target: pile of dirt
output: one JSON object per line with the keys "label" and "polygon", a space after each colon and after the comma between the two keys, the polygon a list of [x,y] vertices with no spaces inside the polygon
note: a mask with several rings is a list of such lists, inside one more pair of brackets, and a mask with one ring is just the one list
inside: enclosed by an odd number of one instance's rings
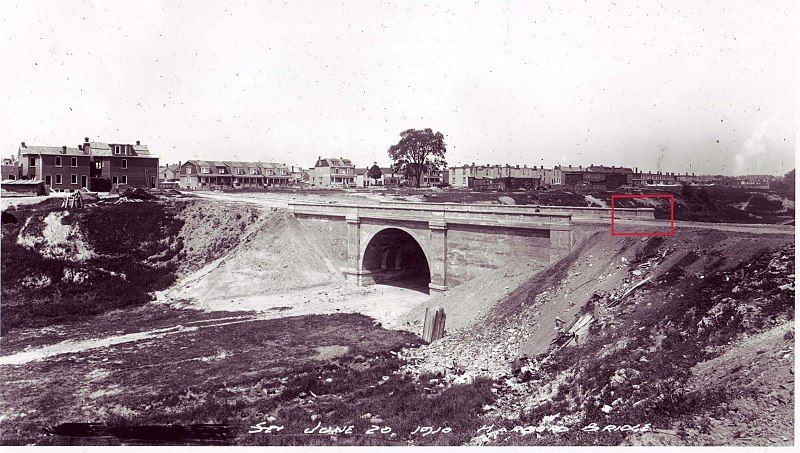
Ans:
{"label": "pile of dirt", "polygon": [[79,261],[84,261],[94,256],[94,253],[81,232],[78,224],[68,224],[63,222],[68,213],[66,211],[49,211],[45,212],[38,212],[28,217],[17,236],[17,243],[29,249],[35,250],[45,258],[72,259]]}
{"label": "pile of dirt", "polygon": [[181,258],[177,264],[179,276],[185,276],[204,267],[237,247],[243,238],[253,233],[262,217],[268,215],[270,211],[254,206],[241,204],[237,205],[209,200],[189,199],[187,200],[170,200],[169,205],[175,207],[175,218],[183,222],[177,238],[183,245]]}
{"label": "pile of dirt", "polygon": [[196,271],[190,273],[173,288],[163,294],[162,300],[168,303],[183,303],[206,308],[225,309],[226,304],[234,300],[262,294],[279,295],[342,281],[343,277],[325,249],[315,242],[313,236],[306,235],[297,221],[285,210],[277,209],[266,212],[262,211],[254,222],[246,228],[235,244],[224,250],[220,257],[207,263]]}

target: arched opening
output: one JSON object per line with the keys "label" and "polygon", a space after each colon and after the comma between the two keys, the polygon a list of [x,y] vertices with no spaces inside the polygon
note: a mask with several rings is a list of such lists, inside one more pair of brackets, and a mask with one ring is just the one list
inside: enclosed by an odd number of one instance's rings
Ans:
{"label": "arched opening", "polygon": [[363,255],[362,270],[369,272],[370,279],[376,283],[394,285],[429,293],[430,273],[427,259],[424,252],[419,244],[408,232],[395,228],[388,228],[379,232],[369,241]]}

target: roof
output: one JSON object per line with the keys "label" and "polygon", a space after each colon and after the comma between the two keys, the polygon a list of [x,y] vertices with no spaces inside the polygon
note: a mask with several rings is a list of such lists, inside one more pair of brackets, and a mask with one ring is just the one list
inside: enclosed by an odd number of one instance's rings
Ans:
{"label": "roof", "polygon": [[368,171],[368,169],[366,168],[356,168],[355,170],[355,174],[360,175],[366,174]]}
{"label": "roof", "polygon": [[118,143],[112,144],[101,142],[89,142],[92,155],[109,157],[118,155],[113,154],[111,147],[113,145],[120,145],[131,146],[135,154],[125,156],[128,157],[151,157],[148,147],[145,145],[135,145]]}
{"label": "roof", "polygon": [[230,167],[224,162],[216,161],[192,160],[188,160],[182,165],[193,164],[199,167],[209,167],[210,173],[206,174],[217,175],[231,175],[231,173],[227,171],[223,173],[218,172],[218,167],[220,167],[228,169]]}
{"label": "roof", "polygon": [[27,146],[25,147],[20,147],[19,149],[21,154],[33,154],[56,155],[85,156],[88,156],[84,152],[77,148],[66,147],[66,153],[63,153],[63,147],[44,146]]}
{"label": "roof", "polygon": [[241,161],[216,161],[194,160],[189,160],[181,165],[192,164],[199,167],[209,167],[212,175],[221,174],[226,175],[235,174],[234,171],[223,173],[219,173],[217,170],[218,167],[223,167],[231,169],[242,168],[254,168],[259,170],[267,168],[272,169],[287,169],[286,165],[281,163],[269,162]]}
{"label": "roof", "polygon": [[338,158],[319,158],[316,163],[315,167],[326,167],[331,166],[329,167],[337,166],[335,167],[346,166],[353,166],[353,165],[350,159]]}

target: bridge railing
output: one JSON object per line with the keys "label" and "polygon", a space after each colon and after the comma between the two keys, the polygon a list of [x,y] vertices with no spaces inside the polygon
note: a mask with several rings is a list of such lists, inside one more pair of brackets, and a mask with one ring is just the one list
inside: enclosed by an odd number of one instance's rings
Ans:
{"label": "bridge railing", "polygon": [[[521,213],[532,212],[543,214],[570,214],[573,220],[595,220],[611,218],[611,209],[603,207],[552,206],[534,205],[503,205],[444,203],[435,203],[400,201],[380,201],[381,205],[396,205],[419,206],[421,210],[430,205],[449,207],[457,207],[462,211],[479,213],[486,212]],[[628,220],[654,220],[655,208],[614,208],[615,219]]]}

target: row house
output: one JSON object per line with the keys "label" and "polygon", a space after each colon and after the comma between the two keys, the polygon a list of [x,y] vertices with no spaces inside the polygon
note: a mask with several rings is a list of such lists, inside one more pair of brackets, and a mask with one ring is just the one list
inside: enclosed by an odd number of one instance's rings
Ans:
{"label": "row house", "polygon": [[571,166],[559,166],[555,168],[561,173],[562,185],[585,190],[597,190],[602,191],[615,190],[622,186],[628,185],[632,184],[634,171],[628,167],[623,167],[596,165],[593,164],[587,167],[580,166],[575,167]]}
{"label": "row house", "polygon": [[156,187],[158,175],[158,158],[151,156],[146,145],[141,145],[139,141],[134,144],[111,144],[100,142],[90,142],[87,136],[82,144],[75,148],[64,146],[59,147],[45,146],[29,146],[22,142],[17,154],[21,163],[21,179],[34,179],[43,181],[49,190],[60,192],[66,191],[70,192],[83,188],[88,189],[90,180],[97,178],[105,178],[113,185],[126,185],[151,188]]}
{"label": "row house", "polygon": [[355,167],[349,159],[339,158],[324,158],[318,157],[314,167],[308,170],[310,184],[315,187],[331,188],[336,187],[357,187],[356,176],[357,178]]}
{"label": "row house", "polygon": [[674,173],[657,171],[658,172],[639,172],[638,167],[634,173],[633,172],[631,185],[638,187],[651,186],[673,186],[679,184],[678,176]]}
{"label": "row house", "polygon": [[539,188],[546,185],[550,185],[561,179],[552,170],[548,171],[543,166],[533,167],[514,165],[477,165],[473,164],[449,168],[447,180],[452,187],[466,187],[484,190],[515,190],[531,188]]}
{"label": "row house", "polygon": [[180,166],[180,187],[190,189],[237,188],[259,188],[277,186],[287,187],[293,182],[293,178],[285,164],[267,162],[217,161],[190,160]]}

